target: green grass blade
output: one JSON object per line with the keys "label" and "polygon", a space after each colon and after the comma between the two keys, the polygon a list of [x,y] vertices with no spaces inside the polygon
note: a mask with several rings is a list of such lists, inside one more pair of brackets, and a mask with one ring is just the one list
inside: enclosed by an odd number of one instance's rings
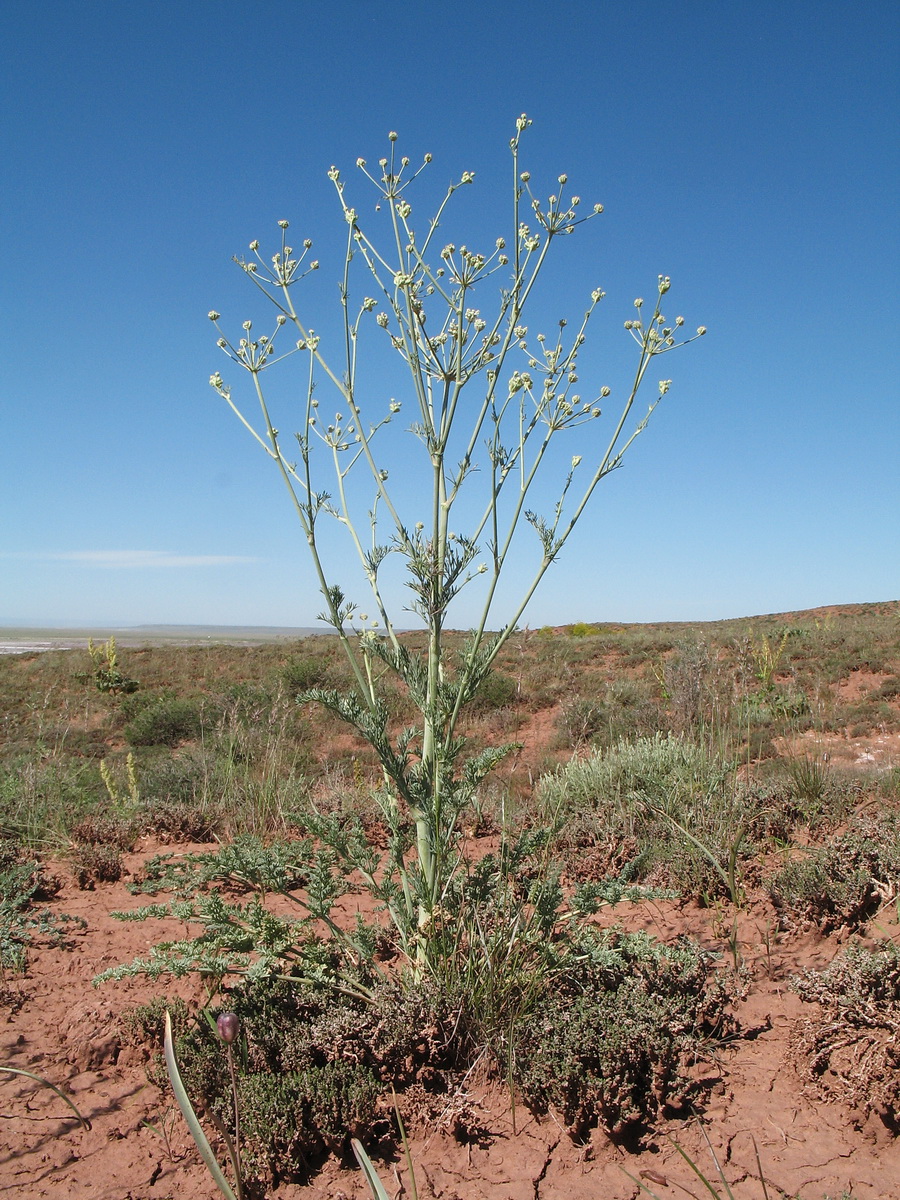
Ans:
{"label": "green grass blade", "polygon": [[409,1175],[411,1200],[419,1200],[415,1172],[410,1148],[403,1120],[400,1111],[396,1093],[392,1087],[392,1095],[395,1113],[402,1142],[407,1168]]}
{"label": "green grass blade", "polygon": [[[699,1167],[678,1142],[673,1139],[672,1144],[677,1152],[684,1160],[704,1187],[715,1200],[722,1200],[720,1193],[714,1188],[711,1182]],[[722,1183],[726,1189],[728,1200],[735,1200],[733,1193],[723,1173],[706,1131],[702,1131]]]}
{"label": "green grass blade", "polygon": [[390,1200],[390,1197],[379,1177],[370,1159],[360,1141],[354,1138],[351,1142],[352,1149],[359,1165],[365,1177],[372,1196],[374,1200]]}
{"label": "green grass blade", "polygon": [[82,1126],[89,1131],[92,1127],[90,1121],[82,1115],[71,1099],[67,1096],[56,1086],[44,1078],[28,1070],[0,1065],[0,1071],[27,1077],[40,1084],[49,1088],[72,1109]]}
{"label": "green grass blade", "polygon": [[175,1056],[170,1015],[167,1010],[165,1019],[164,1052],[167,1070],[178,1105],[203,1160],[223,1196],[228,1200],[237,1200],[236,1195],[224,1175],[196,1114],[182,1082]]}

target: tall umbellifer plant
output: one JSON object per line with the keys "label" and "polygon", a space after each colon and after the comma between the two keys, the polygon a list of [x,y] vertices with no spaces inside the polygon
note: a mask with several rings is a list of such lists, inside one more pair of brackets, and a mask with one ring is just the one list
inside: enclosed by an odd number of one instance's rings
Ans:
{"label": "tall umbellifer plant", "polygon": [[[252,421],[218,371],[210,381],[280,471],[304,534],[325,606],[321,618],[336,631],[352,670],[356,688],[350,695],[319,689],[306,693],[352,725],[373,747],[384,770],[389,818],[406,806],[415,823],[415,852],[395,856],[397,886],[388,903],[408,950],[414,942],[418,961],[427,960],[436,911],[453,883],[458,816],[484,777],[510,749],[500,746],[469,757],[459,730],[460,713],[482,684],[552,562],[558,557],[601,480],[618,467],[672,381],[662,379],[647,411],[629,426],[637,394],[654,359],[706,332],[685,336],[681,316],[668,322],[660,310],[671,280],[660,275],[651,316],[640,298],[626,327],[637,345],[635,370],[610,431],[594,451],[590,434],[611,388],[579,386],[578,363],[591,317],[605,294],[597,287],[573,332],[562,319],[554,335],[531,334],[526,323],[539,277],[555,244],[602,211],[598,203],[585,216],[578,196],[563,200],[566,175],[546,202],[532,193],[529,172],[520,170],[520,141],[530,122],[523,114],[510,141],[513,173],[511,229],[487,251],[437,240],[456,191],[475,182],[468,170],[450,185],[434,216],[417,231],[410,196],[431,155],[416,169],[396,153],[397,134],[389,133],[389,153],[373,172],[361,158],[356,167],[378,195],[373,222],[388,226],[384,245],[376,242],[336,167],[328,171],[346,227],[347,241],[339,292],[344,328],[336,346],[327,348],[301,311],[294,293],[319,263],[310,259],[311,240],[297,253],[289,243],[288,221],[280,221],[281,247],[268,262],[254,240],[248,257],[234,260],[277,310],[267,334],[245,321],[240,339],[219,336],[220,349],[249,375],[262,423]],[[284,440],[276,425],[263,384],[267,371],[290,355],[304,362],[295,436]],[[370,408],[375,388],[365,372],[368,321],[379,327],[396,357],[404,398]],[[423,652],[415,652],[397,636],[384,578],[398,559],[427,635]],[[370,596],[362,606],[330,575],[323,553],[325,522],[343,528]],[[524,525],[534,531],[534,570],[518,601],[497,620],[499,583]],[[465,587],[479,588],[480,613],[463,654],[450,660],[444,638],[451,602]],[[392,737],[379,681],[386,670],[403,682],[420,715],[419,725]],[[550,510],[538,512],[533,499],[559,439],[575,433],[578,451],[563,470]],[[396,489],[382,450],[386,429],[411,408],[413,417],[403,434],[414,443],[404,461],[402,487]],[[356,511],[354,477],[361,472],[371,482],[364,509]],[[411,493],[419,510],[407,512]]]}

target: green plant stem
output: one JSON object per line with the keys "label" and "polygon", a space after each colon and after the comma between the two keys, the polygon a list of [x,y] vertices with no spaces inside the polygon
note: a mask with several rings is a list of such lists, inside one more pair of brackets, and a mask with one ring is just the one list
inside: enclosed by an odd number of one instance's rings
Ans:
{"label": "green plant stem", "polygon": [[0,1071],[29,1078],[34,1081],[52,1090],[73,1112],[85,1130],[91,1130],[92,1126],[90,1120],[84,1117],[70,1098],[59,1088],[44,1078],[26,1069],[10,1067],[0,1064]]}
{"label": "green plant stem", "polygon": [[234,1166],[239,1200],[241,1196],[242,1178],[239,1098],[233,1050],[231,1043],[226,1043],[226,1051],[232,1095],[234,1130]]}
{"label": "green plant stem", "polygon": [[233,1190],[224,1175],[183,1085],[174,1050],[171,1017],[167,1010],[165,1018],[164,1041],[164,1055],[167,1071],[176,1100],[200,1154],[216,1185],[226,1200],[242,1200],[241,1181],[236,1179],[237,1192]]}

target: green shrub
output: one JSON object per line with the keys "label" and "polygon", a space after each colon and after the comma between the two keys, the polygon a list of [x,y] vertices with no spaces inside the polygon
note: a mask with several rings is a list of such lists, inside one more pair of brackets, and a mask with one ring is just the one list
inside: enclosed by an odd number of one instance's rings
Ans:
{"label": "green shrub", "polygon": [[125,736],[132,746],[161,746],[176,747],[180,742],[193,740],[200,736],[204,723],[204,706],[200,701],[164,694],[144,702],[125,727]]}
{"label": "green shrub", "polygon": [[583,638],[597,635],[599,631],[596,625],[583,622],[578,622],[568,627],[567,631],[571,637],[578,638]]}
{"label": "green shrub", "polygon": [[767,883],[772,899],[779,912],[783,928],[798,919],[816,925],[825,933],[840,928],[860,928],[900,886],[900,815],[892,813],[874,817],[857,817],[846,832],[786,863]]}
{"label": "green shrub", "polygon": [[[327,1152],[344,1150],[349,1138],[368,1131],[372,1124],[381,1087],[369,1071],[350,1062],[341,1061],[286,1074],[259,1073],[240,1076],[238,1090],[244,1144],[242,1163],[246,1179],[263,1182],[298,1176],[308,1171],[311,1157]],[[222,1121],[230,1116],[230,1095],[215,1106]]]}
{"label": "green shrub", "polygon": [[160,803],[193,803],[203,796],[208,787],[210,779],[214,778],[218,765],[215,755],[205,749],[190,747],[174,755],[163,754],[149,756],[141,761],[140,778],[141,792],[145,803],[150,806]]}
{"label": "green shrub", "polygon": [[149,1045],[155,1048],[162,1047],[166,1011],[169,1013],[176,1036],[182,1036],[189,1028],[190,1016],[187,1004],[180,996],[159,996],[126,1012],[122,1019],[126,1035],[131,1043],[137,1045]]}
{"label": "green shrub", "polygon": [[[261,1182],[306,1176],[314,1159],[325,1152],[345,1149],[350,1136],[370,1134],[376,1122],[378,1099],[391,1088],[411,1084],[426,1071],[440,1092],[448,1087],[448,1071],[456,1064],[464,1042],[456,1035],[457,1016],[432,987],[406,992],[394,984],[378,985],[367,1000],[302,984],[262,978],[244,981],[228,998],[229,1009],[239,1016],[245,1041],[244,1066],[238,1078],[244,1168],[248,1179]],[[191,1095],[202,1098],[224,1124],[231,1124],[231,1096],[221,1045],[204,1025],[178,1039],[178,1053],[183,1079]]]}
{"label": "green shrub", "polygon": [[544,1111],[551,1105],[559,1111],[571,1135],[581,1136],[597,1123],[613,1135],[655,1121],[667,1107],[684,1108],[699,1094],[687,1071],[707,1038],[725,1032],[727,1008],[734,993],[724,979],[714,973],[711,956],[687,940],[666,947],[645,935],[611,931],[592,943],[584,942],[582,964],[556,979],[542,1007],[518,1029],[514,1046],[514,1074],[528,1103]]}
{"label": "green shrub", "polygon": [[479,686],[471,704],[472,709],[476,711],[488,711],[508,707],[516,703],[519,695],[519,689],[516,679],[499,671],[491,671]]}
{"label": "green shrub", "polygon": [[[735,890],[726,880],[730,863],[750,828],[746,804],[734,783],[731,765],[683,736],[657,734],[631,742],[622,742],[608,752],[597,751],[573,761],[538,782],[537,795],[540,811],[560,826],[560,846],[572,849],[592,843],[615,847],[624,841],[635,843],[640,852],[640,878],[654,870],[666,873],[674,885],[707,896]],[[578,832],[573,846],[572,832]]]}
{"label": "green shrub", "polygon": [[82,919],[34,907],[34,902],[54,896],[62,885],[56,877],[48,874],[37,860],[23,853],[14,841],[4,838],[0,843],[0,975],[6,971],[25,972],[28,947],[36,937],[46,938],[55,944],[61,944],[68,929],[74,926],[84,927],[85,923]]}
{"label": "green shrub", "polygon": [[282,678],[285,685],[291,693],[299,693],[325,685],[327,673],[327,662],[320,657],[305,656],[291,658],[282,669]]}

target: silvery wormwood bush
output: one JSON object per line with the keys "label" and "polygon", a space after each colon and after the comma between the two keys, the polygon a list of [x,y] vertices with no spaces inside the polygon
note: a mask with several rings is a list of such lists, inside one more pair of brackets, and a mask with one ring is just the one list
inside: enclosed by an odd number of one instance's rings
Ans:
{"label": "silvery wormwood bush", "polygon": [[[282,219],[280,249],[267,261],[253,240],[248,258],[234,259],[276,310],[265,334],[245,320],[239,339],[221,335],[217,345],[247,375],[261,415],[254,424],[218,371],[210,381],[279,470],[304,533],[325,606],[320,618],[335,629],[352,668],[356,690],[348,695],[320,689],[305,693],[348,721],[374,747],[384,771],[384,812],[397,831],[403,802],[415,821],[415,855],[396,841],[383,892],[408,954],[421,963],[427,956],[437,916],[458,882],[457,817],[483,778],[511,747],[496,747],[467,757],[457,729],[460,713],[489,672],[550,565],[560,553],[600,481],[617,467],[672,383],[662,378],[645,414],[629,425],[635,400],[654,359],[705,334],[686,335],[681,315],[668,322],[661,309],[671,281],[660,275],[653,306],[639,298],[625,327],[636,344],[636,367],[608,436],[596,445],[585,427],[598,423],[611,387],[580,385],[578,361],[590,322],[605,293],[598,287],[574,330],[562,319],[553,335],[529,331],[527,317],[539,277],[555,244],[603,211],[599,203],[586,213],[577,194],[565,199],[566,174],[545,201],[532,191],[530,173],[519,168],[520,139],[531,122],[523,115],[510,142],[513,170],[512,227],[485,250],[437,238],[456,192],[475,183],[468,170],[449,186],[433,217],[417,230],[410,196],[431,155],[416,168],[396,151],[397,133],[389,133],[389,153],[373,169],[360,157],[356,169],[376,193],[376,220],[389,228],[383,245],[372,238],[337,167],[329,170],[347,235],[339,293],[344,328],[337,344],[327,348],[294,301],[302,280],[319,266],[308,238],[297,253]],[[288,357],[300,360],[299,431],[285,442],[274,422],[264,387],[265,373]],[[425,651],[415,654],[397,635],[384,590],[385,563],[398,560],[427,634]],[[405,398],[373,403],[374,383],[362,360],[367,322],[374,322],[395,353]],[[370,598],[363,606],[330,577],[323,558],[323,522],[336,522],[347,536]],[[497,622],[498,586],[520,529],[528,525],[536,536],[533,572],[517,603]],[[481,611],[463,654],[451,662],[442,641],[451,601],[478,579]],[[553,508],[543,514],[531,507],[536,481],[554,466],[547,452],[558,439],[575,433],[579,450],[564,469]],[[386,671],[401,679],[422,717],[419,725],[392,737],[378,679]],[[405,488],[396,490],[380,449],[391,434],[414,442],[404,461]],[[369,478],[371,501],[357,512],[350,475]],[[412,494],[421,508],[408,514],[403,503]]]}

